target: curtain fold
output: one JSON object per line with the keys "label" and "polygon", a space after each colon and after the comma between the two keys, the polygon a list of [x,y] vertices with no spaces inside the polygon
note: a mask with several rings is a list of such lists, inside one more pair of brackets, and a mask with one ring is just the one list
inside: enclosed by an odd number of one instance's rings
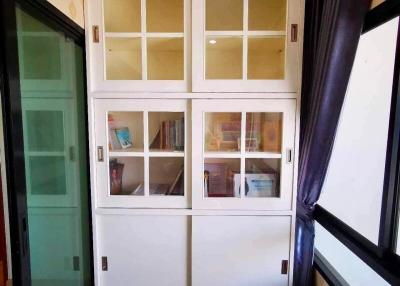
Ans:
{"label": "curtain fold", "polygon": [[329,162],[338,123],[344,99],[365,17],[370,5],[370,0],[306,0],[304,38],[303,71],[299,164],[296,228],[294,270],[294,286],[305,286],[312,285],[312,268],[314,248],[314,232],[313,209],[320,195]]}

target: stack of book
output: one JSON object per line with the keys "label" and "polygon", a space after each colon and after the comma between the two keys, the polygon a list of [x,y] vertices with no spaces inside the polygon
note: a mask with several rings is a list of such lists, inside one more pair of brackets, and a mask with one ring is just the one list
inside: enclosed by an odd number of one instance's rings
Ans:
{"label": "stack of book", "polygon": [[155,137],[150,145],[151,150],[152,149],[171,150],[184,151],[184,137],[185,139],[184,130],[184,118],[180,118],[182,119],[162,121],[160,128]]}

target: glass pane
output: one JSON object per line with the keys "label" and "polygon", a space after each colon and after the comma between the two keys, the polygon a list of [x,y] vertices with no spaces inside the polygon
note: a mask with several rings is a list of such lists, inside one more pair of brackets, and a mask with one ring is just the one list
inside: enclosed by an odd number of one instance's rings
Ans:
{"label": "glass pane", "polygon": [[281,153],[282,147],[282,113],[246,113],[246,152],[268,152]]}
{"label": "glass pane", "polygon": [[318,203],[328,211],[373,243],[378,245],[381,220],[383,191],[385,182],[385,172],[389,129],[392,128],[390,124],[390,114],[394,71],[393,67],[396,57],[399,18],[398,17],[361,36],[346,93],[346,101],[341,111],[339,124],[335,135],[335,141],[321,195]]}
{"label": "glass pane", "polygon": [[110,195],[123,195],[144,196],[144,159],[139,157],[124,157],[122,158],[114,158],[110,159],[109,164],[110,178]]}
{"label": "glass pane", "polygon": [[285,75],[285,44],[286,38],[282,35],[277,37],[268,37],[264,38],[260,37],[249,37],[248,42],[248,79],[284,79]]}
{"label": "glass pane", "polygon": [[141,32],[141,0],[104,0],[104,12],[105,32]]}
{"label": "glass pane", "polygon": [[54,156],[52,157],[30,157],[29,161],[31,192],[32,195],[65,195],[67,187],[66,184],[66,175],[65,156]]}
{"label": "glass pane", "polygon": [[243,29],[243,0],[206,0],[206,30],[211,31],[233,31],[231,30],[242,31]]}
{"label": "glass pane", "polygon": [[150,195],[161,195],[184,196],[184,158],[157,158],[153,157],[149,159],[149,181],[150,179],[149,189]]}
{"label": "glass pane", "polygon": [[142,70],[141,47],[141,38],[106,38],[106,76],[108,80],[138,80],[142,79]]}
{"label": "glass pane", "polygon": [[280,177],[281,159],[246,159],[245,170],[246,170],[245,179],[245,193],[246,197],[280,197]]}
{"label": "glass pane", "polygon": [[204,129],[205,139],[204,145],[205,147],[205,151],[217,151],[232,152],[236,152],[240,151],[241,125],[241,113],[205,113],[205,131]]}
{"label": "glass pane", "polygon": [[286,0],[249,0],[249,30],[252,31],[262,30],[265,31],[286,31]]}
{"label": "glass pane", "polygon": [[109,112],[108,115],[109,148],[110,150],[121,151],[143,151],[143,133],[144,135],[143,126],[143,112]]}
{"label": "glass pane", "polygon": [[[22,55],[23,70],[23,78],[26,80],[30,79],[35,80],[43,79],[50,80],[59,80],[62,78],[61,71],[61,52],[60,50],[61,44],[59,35],[53,35],[32,36],[26,35],[21,37],[22,45],[21,51],[23,51]],[[34,53],[35,57],[31,57]]]}
{"label": "glass pane", "polygon": [[149,112],[149,149],[152,151],[184,151],[185,134],[184,117],[184,112]]}
{"label": "glass pane", "polygon": [[371,268],[354,253],[322,226],[318,223],[315,223],[315,249],[328,261],[330,265],[343,279],[342,285],[360,285],[389,286],[390,284],[386,281],[376,272]]}
{"label": "glass pane", "polygon": [[[27,196],[26,200],[28,215],[29,252],[31,280],[31,286],[40,286],[61,285],[65,286],[92,285],[91,276],[90,234],[88,189],[87,128],[84,62],[84,50],[62,32],[58,32],[16,6],[19,67],[21,73],[20,83],[21,89],[21,101],[25,158],[25,169]],[[68,81],[68,84],[60,84],[54,80]]]}
{"label": "glass pane", "polygon": [[206,79],[243,79],[243,42],[242,37],[210,37],[212,36],[206,38]]}
{"label": "glass pane", "polygon": [[240,170],[240,159],[222,159],[206,158],[204,161],[204,197],[240,197],[240,183],[241,179]]}
{"label": "glass pane", "polygon": [[147,58],[148,80],[184,80],[184,45],[183,38],[148,38],[147,41]]}
{"label": "glass pane", "polygon": [[[29,110],[25,112],[26,116],[26,120],[29,124],[27,132],[28,132],[28,151],[64,151],[64,120],[62,111],[39,111]],[[45,126],[47,127],[38,130],[35,126]]]}
{"label": "glass pane", "polygon": [[146,8],[147,10],[147,32],[184,32],[183,24],[184,25],[184,0],[147,0]]}

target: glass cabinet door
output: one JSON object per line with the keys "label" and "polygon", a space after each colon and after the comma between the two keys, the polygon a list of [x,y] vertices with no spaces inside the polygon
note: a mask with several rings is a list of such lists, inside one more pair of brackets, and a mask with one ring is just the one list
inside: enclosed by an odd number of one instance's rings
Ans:
{"label": "glass cabinet door", "polygon": [[184,208],[188,206],[188,197],[185,181],[186,173],[185,169],[187,156],[185,147],[186,139],[186,100],[139,100],[131,99],[114,101],[106,99],[100,99],[95,102],[96,110],[96,130],[97,164],[99,207],[106,207]]}
{"label": "glass cabinet door", "polygon": [[189,0],[94,0],[89,3],[91,7],[90,11],[93,21],[93,37],[98,37],[94,34],[99,32],[98,39],[92,39],[91,48],[93,56],[91,60],[91,70],[94,75],[94,84],[91,88],[95,91],[167,91],[184,92],[188,90],[186,85],[188,65],[187,56],[188,27],[187,22],[188,12],[190,8]]}
{"label": "glass cabinet door", "polygon": [[193,172],[192,177],[193,187],[193,208],[204,209],[253,209],[290,210],[292,205],[292,192],[294,149],[295,127],[295,112],[296,104],[295,100],[233,100],[227,105],[225,100],[213,100],[211,105],[210,100],[193,100],[193,125],[203,129],[193,134]]}
{"label": "glass cabinet door", "polygon": [[301,1],[275,0],[193,0],[193,7],[193,63],[193,90],[206,92],[215,91],[264,92],[296,92],[299,56],[298,27],[300,20],[299,13]]}
{"label": "glass cabinet door", "polygon": [[[74,103],[73,99],[51,98],[45,98],[45,106],[43,105],[44,99],[34,98],[25,98],[22,105],[23,115],[25,146],[25,164],[27,180],[27,196],[30,203],[30,207],[73,207],[77,206],[76,190],[79,189],[77,185],[79,175],[78,170],[76,143],[77,137],[72,127],[75,122],[73,116],[75,112]],[[38,131],[36,126],[47,126]]]}

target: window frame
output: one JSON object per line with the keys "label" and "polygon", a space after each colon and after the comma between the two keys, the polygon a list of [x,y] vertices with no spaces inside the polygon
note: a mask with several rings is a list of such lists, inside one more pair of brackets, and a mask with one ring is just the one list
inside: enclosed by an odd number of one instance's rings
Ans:
{"label": "window frame", "polygon": [[[397,267],[400,263],[400,257],[396,252],[396,246],[399,227],[398,222],[399,218],[400,188],[400,25],[399,23],[396,52],[394,63],[394,71],[389,122],[387,147],[381,209],[378,244],[376,245],[328,211],[318,204],[315,206],[314,219],[337,239],[341,242],[351,251],[389,283],[393,285],[400,285],[400,274]],[[364,34],[395,18],[400,16],[400,2],[395,0],[387,0],[369,12],[365,19],[363,33]],[[330,277],[328,284],[333,285],[332,277],[341,282],[340,276],[329,270],[329,266],[325,260],[321,258],[317,251],[313,266],[320,272],[323,277]]]}

